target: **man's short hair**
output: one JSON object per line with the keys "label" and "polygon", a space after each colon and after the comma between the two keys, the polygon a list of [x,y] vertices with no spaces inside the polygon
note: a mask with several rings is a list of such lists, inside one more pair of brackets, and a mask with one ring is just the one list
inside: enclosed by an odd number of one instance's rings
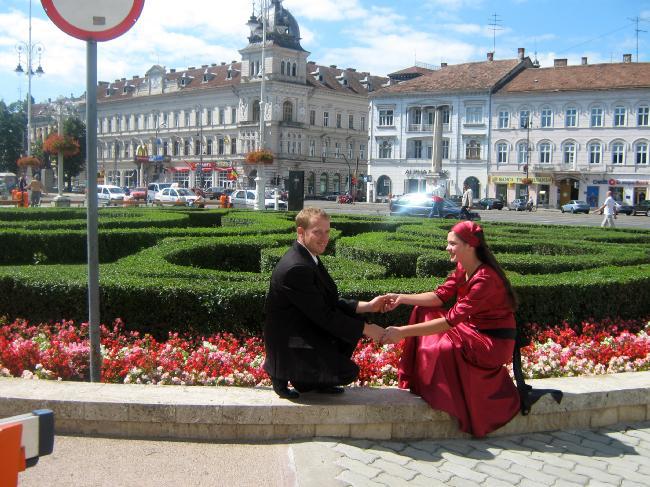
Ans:
{"label": "man's short hair", "polygon": [[325,218],[329,221],[330,217],[323,209],[314,207],[307,207],[302,210],[297,214],[295,219],[296,227],[300,227],[304,229],[308,229],[310,225],[313,218]]}

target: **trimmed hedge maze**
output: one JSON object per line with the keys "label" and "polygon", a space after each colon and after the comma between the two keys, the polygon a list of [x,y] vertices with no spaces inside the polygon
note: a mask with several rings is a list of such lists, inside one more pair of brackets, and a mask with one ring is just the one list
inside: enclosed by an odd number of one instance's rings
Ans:
{"label": "trimmed hedge maze", "polygon": [[[120,316],[130,327],[159,334],[190,329],[204,334],[216,331],[260,331],[263,317],[263,304],[271,270],[294,239],[293,214],[228,210],[171,209],[107,209],[100,209],[100,289],[102,322],[108,322]],[[483,223],[487,239],[510,278],[521,302],[517,315],[518,322],[556,323],[608,317],[636,318],[650,314],[650,232],[635,230]],[[0,209],[0,314],[41,322],[62,319],[86,320],[87,289],[85,211],[81,209]],[[367,299],[384,292],[420,292],[434,289],[453,267],[445,250],[447,233],[454,222],[411,218],[332,215],[331,242],[324,260],[344,296]],[[401,323],[407,320],[409,309],[402,307],[387,315],[371,317],[381,323]]]}

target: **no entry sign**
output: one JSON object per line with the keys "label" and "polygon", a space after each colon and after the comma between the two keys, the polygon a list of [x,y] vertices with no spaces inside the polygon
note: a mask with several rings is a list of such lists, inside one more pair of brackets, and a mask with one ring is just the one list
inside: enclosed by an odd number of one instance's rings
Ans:
{"label": "no entry sign", "polygon": [[41,0],[42,5],[45,11],[54,24],[67,34],[82,40],[106,41],[116,38],[128,31],[136,22],[144,6],[144,0]]}

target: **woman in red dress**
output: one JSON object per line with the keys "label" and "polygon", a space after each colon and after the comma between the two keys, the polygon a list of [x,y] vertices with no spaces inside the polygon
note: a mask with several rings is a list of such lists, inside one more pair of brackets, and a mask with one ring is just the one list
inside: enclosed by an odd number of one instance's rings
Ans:
{"label": "woman in red dress", "polygon": [[[419,395],[435,409],[443,410],[458,419],[461,430],[480,438],[509,422],[520,410],[520,395],[505,366],[512,360],[515,341],[515,326],[514,311],[517,305],[516,298],[509,282],[485,241],[481,227],[470,221],[463,221],[453,227],[447,238],[447,250],[456,268],[442,285],[432,292],[411,295],[390,294],[386,312],[401,304],[416,305],[407,326],[387,328],[382,343],[396,343],[406,338],[399,366],[399,386]],[[442,306],[455,298],[455,303],[448,310]]]}

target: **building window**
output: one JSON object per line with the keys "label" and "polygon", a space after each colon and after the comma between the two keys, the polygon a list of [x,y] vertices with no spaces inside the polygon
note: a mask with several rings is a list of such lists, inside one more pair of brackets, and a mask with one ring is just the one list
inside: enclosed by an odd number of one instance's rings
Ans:
{"label": "building window", "polygon": [[379,126],[393,126],[393,110],[391,109],[380,109],[379,112]]}
{"label": "building window", "polygon": [[471,106],[466,108],[466,124],[479,124],[483,123],[483,108],[479,106],[480,107],[473,107]]}
{"label": "building window", "polygon": [[648,143],[642,142],[637,144],[635,149],[636,155],[636,164],[648,164]]}
{"label": "building window", "polygon": [[544,108],[541,112],[541,119],[540,123],[542,128],[548,128],[552,127],[552,109],[550,108]]}
{"label": "building window", "polygon": [[253,111],[252,115],[253,115],[252,121],[257,122],[261,121],[260,120],[260,102],[259,100],[255,100],[253,104]]}
{"label": "building window", "polygon": [[522,128],[528,128],[530,125],[531,119],[531,115],[529,110],[520,110],[519,115],[519,127]]}
{"label": "building window", "polygon": [[188,140],[187,139],[184,143],[183,155],[187,157],[190,153],[190,141]]}
{"label": "building window", "polygon": [[336,116],[336,128],[342,128],[342,115],[339,113],[337,113]]}
{"label": "building window", "polygon": [[237,122],[237,109],[235,108],[231,108],[231,122],[232,124],[236,124]]}
{"label": "building window", "polygon": [[528,144],[524,142],[522,142],[517,145],[517,152],[518,156],[517,161],[520,164],[526,164],[528,161]]}
{"label": "building window", "polygon": [[309,121],[310,119],[310,125],[314,126],[315,124],[316,115],[316,111],[314,110],[310,110],[310,116]]}
{"label": "building window", "polygon": [[237,154],[237,138],[233,137],[232,139],[231,137],[231,144],[230,151],[231,155],[233,155]]}
{"label": "building window", "polygon": [[208,125],[212,125],[213,123],[213,111],[210,109],[208,109],[206,113],[206,124]]}
{"label": "building window", "polygon": [[576,144],[573,142],[568,142],[564,144],[563,153],[563,160],[565,164],[572,164],[575,162],[576,150]]}
{"label": "building window", "polygon": [[296,77],[297,75],[297,67],[296,63],[293,63],[292,70],[292,76]]}
{"label": "building window", "polygon": [[206,151],[207,155],[212,155],[213,146],[213,142],[212,139],[208,139],[206,145]]}
{"label": "building window", "polygon": [[365,159],[366,155],[365,157],[366,145],[364,144],[360,144],[359,147],[359,155],[360,159]]}
{"label": "building window", "polygon": [[388,159],[392,157],[392,144],[388,141],[384,141],[380,144],[379,149],[379,158],[382,159]]}
{"label": "building window", "polygon": [[287,122],[291,122],[293,118],[293,106],[291,102],[289,101],[285,101],[283,105],[283,121]]}
{"label": "building window", "polygon": [[194,155],[200,155],[201,144],[200,140],[195,140],[194,143]]}
{"label": "building window", "polygon": [[225,143],[224,139],[220,137],[220,138],[217,139],[217,152],[219,155],[223,155],[225,152]]}
{"label": "building window", "polygon": [[349,115],[348,118],[348,128],[350,129],[354,129],[354,115]]}
{"label": "building window", "polygon": [[589,164],[600,164],[602,159],[601,160],[602,152],[602,147],[600,143],[593,143],[589,145]]}
{"label": "building window", "polygon": [[[447,108],[446,108],[442,110],[442,121],[443,125],[445,124],[449,124],[450,122],[450,110]],[[481,118],[482,120],[482,115]]]}
{"label": "building window", "polygon": [[551,162],[551,144],[547,142],[545,142],[540,144],[539,149],[539,162],[543,164],[547,164]]}
{"label": "building window", "polygon": [[603,125],[603,109],[600,107],[593,107],[591,110],[591,117],[590,119],[591,127],[602,127]]}
{"label": "building window", "polygon": [[624,127],[626,124],[626,111],[625,107],[621,106],[616,106],[614,112],[614,126],[617,127]]}
{"label": "building window", "polygon": [[176,156],[180,155],[180,141],[177,140],[173,142],[173,155]]}
{"label": "building window", "polygon": [[143,129],[147,130],[148,128],[149,130],[149,116],[145,115],[144,117],[143,115]]}
{"label": "building window", "polygon": [[624,148],[624,144],[620,142],[612,143],[612,149],[611,147],[612,155],[612,164],[624,164],[625,155]]}
{"label": "building window", "polygon": [[185,113],[185,127],[189,127],[191,125],[190,123],[191,121],[190,116],[190,112],[188,111],[186,112]]}
{"label": "building window", "polygon": [[219,119],[219,124],[221,125],[225,125],[226,122],[225,117],[225,110],[224,108],[220,108],[218,111]]}
{"label": "building window", "polygon": [[315,157],[316,147],[316,145],[315,140],[310,140],[309,143],[309,156],[311,157]]}
{"label": "building window", "polygon": [[338,173],[334,175],[333,180],[333,191],[336,193],[340,192],[340,189],[341,177]]}
{"label": "building window", "polygon": [[328,190],[328,176],[326,173],[322,173],[320,177],[320,182],[319,193],[321,194],[325,194]]}
{"label": "building window", "polygon": [[573,107],[571,107],[566,109],[565,114],[565,127],[577,127],[577,109]]}
{"label": "building window", "polygon": [[649,124],[650,112],[650,107],[646,106],[640,106],[637,111],[637,125],[640,126],[648,126]]}
{"label": "building window", "polygon": [[335,157],[337,158],[341,158],[341,146],[339,142],[336,142],[335,145]]}
{"label": "building window", "polygon": [[480,142],[474,140],[470,140],[466,146],[466,159],[473,160],[479,160],[481,156],[480,152],[481,148]]}
{"label": "building window", "polygon": [[285,73],[285,62],[283,61],[281,61],[281,74],[284,75]]}
{"label": "building window", "polygon": [[[449,139],[442,139],[442,159],[449,159],[449,153],[450,143]],[[429,151],[433,150],[432,149],[429,145],[428,150]],[[431,154],[430,157],[432,156]]]}
{"label": "building window", "polygon": [[414,143],[414,152],[413,157],[416,159],[421,159],[422,157],[422,141],[420,140],[415,140]]}
{"label": "building window", "polygon": [[353,147],[354,147],[353,143],[349,143],[348,146],[348,159],[352,159],[353,157]]}
{"label": "building window", "polygon": [[329,125],[329,112],[325,111],[324,113],[323,111],[323,125],[324,127],[328,127]]}
{"label": "building window", "polygon": [[497,162],[500,163],[504,164],[508,162],[508,145],[505,143],[499,143],[496,148],[497,156]]}
{"label": "building window", "polygon": [[421,125],[422,113],[420,108],[415,108],[410,112],[411,118],[410,124],[414,125]]}
{"label": "building window", "polygon": [[509,127],[509,111],[500,111],[499,114],[498,123],[498,127],[501,129],[505,129]]}

